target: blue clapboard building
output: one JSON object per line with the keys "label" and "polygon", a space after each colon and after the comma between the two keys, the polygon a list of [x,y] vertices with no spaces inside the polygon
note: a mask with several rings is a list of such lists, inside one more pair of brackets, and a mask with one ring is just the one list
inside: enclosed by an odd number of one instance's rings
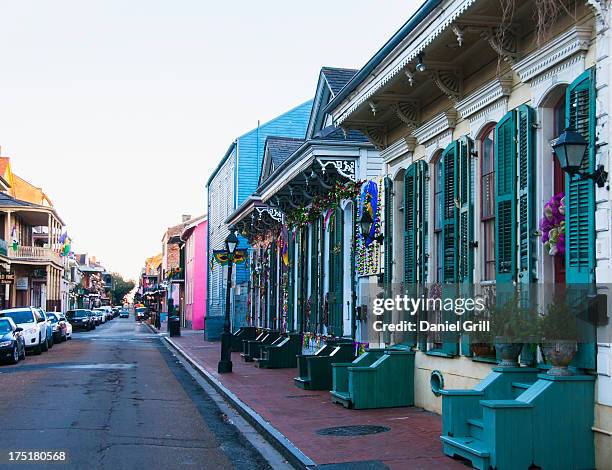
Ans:
{"label": "blue clapboard building", "polygon": [[[265,140],[269,136],[276,136],[298,138],[305,137],[312,106],[312,99],[240,136],[231,144],[221,161],[210,177],[207,183],[207,202],[209,222],[207,255],[209,272],[208,277],[207,310],[205,324],[206,336],[208,340],[218,340],[222,331],[225,308],[225,292],[227,281],[227,268],[211,262],[213,250],[223,249],[224,241],[228,234],[228,227],[225,221],[257,188],[262,164]],[[231,307],[232,323],[235,328],[246,323],[248,272],[247,266],[239,264],[236,271],[234,295]],[[248,246],[246,240],[240,236],[240,249]]]}

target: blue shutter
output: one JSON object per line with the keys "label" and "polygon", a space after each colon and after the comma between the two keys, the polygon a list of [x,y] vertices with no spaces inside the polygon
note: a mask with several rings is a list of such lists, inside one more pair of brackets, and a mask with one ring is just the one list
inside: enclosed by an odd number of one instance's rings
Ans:
{"label": "blue shutter", "polygon": [[442,260],[437,260],[442,262],[442,283],[453,283],[457,282],[458,276],[458,209],[456,203],[458,199],[457,175],[458,151],[458,141],[453,141],[444,151],[441,158],[442,172],[442,240],[443,245],[442,256]]}

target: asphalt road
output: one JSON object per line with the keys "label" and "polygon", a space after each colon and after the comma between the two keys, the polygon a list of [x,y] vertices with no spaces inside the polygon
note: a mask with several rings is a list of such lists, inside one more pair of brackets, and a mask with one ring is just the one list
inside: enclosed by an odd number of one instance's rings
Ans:
{"label": "asphalt road", "polygon": [[[270,468],[267,462],[227,419],[214,402],[151,331],[133,320],[118,318],[90,332],[75,333],[72,341],[56,345],[52,350],[39,356],[30,355],[16,366],[0,366],[0,468],[33,469],[49,468],[100,469],[167,469],[182,468],[215,469],[235,468],[248,470]],[[66,451],[67,464],[7,464],[9,451],[40,451]]]}

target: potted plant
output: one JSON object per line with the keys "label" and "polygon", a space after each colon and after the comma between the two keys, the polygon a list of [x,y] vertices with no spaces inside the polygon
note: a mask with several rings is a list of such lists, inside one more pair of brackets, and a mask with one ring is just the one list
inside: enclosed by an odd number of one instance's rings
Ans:
{"label": "potted plant", "polygon": [[519,367],[518,359],[524,344],[531,342],[537,327],[537,311],[532,305],[526,304],[521,300],[519,295],[515,295],[503,303],[497,302],[491,306],[491,330],[494,337],[494,342],[495,348],[501,360],[500,367]]}
{"label": "potted plant", "polygon": [[561,299],[557,299],[548,305],[546,314],[541,316],[539,320],[539,330],[542,340],[541,346],[542,352],[547,363],[551,364],[552,368],[548,370],[548,375],[561,376],[573,375],[568,367],[572,360],[577,350],[577,341],[578,333],[575,309],[565,300]]}

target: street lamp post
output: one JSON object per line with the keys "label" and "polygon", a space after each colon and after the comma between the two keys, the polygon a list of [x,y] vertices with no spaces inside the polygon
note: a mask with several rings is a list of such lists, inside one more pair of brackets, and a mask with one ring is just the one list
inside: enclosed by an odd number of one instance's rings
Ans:
{"label": "street lamp post", "polygon": [[238,239],[235,234],[236,228],[232,226],[229,228],[230,232],[225,241],[225,248],[227,255],[228,270],[226,290],[225,318],[223,332],[221,336],[221,358],[218,364],[218,373],[228,373],[232,372],[231,350],[230,311],[232,272],[234,256],[238,245]]}

